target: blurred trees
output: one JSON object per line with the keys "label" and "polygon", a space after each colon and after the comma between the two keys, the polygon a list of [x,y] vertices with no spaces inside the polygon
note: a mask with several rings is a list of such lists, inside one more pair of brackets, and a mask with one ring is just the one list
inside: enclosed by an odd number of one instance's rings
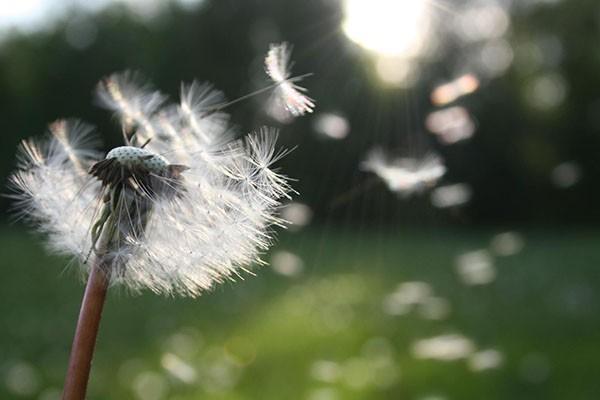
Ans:
{"label": "blurred trees", "polygon": [[[243,0],[222,0],[203,3],[198,9],[185,11],[173,5],[164,13],[147,22],[117,6],[94,16],[72,13],[50,31],[26,36],[15,34],[0,47],[0,112],[3,130],[0,136],[0,177],[4,182],[14,164],[15,145],[23,138],[41,134],[49,122],[62,117],[78,117],[98,126],[108,148],[119,144],[120,134],[108,113],[93,105],[92,89],[101,77],[125,69],[139,70],[160,89],[176,99],[180,82],[195,79],[211,81],[231,99],[265,85],[261,59],[270,42],[285,40],[294,44],[295,73],[314,72],[304,83],[321,111],[338,111],[348,116],[352,133],[342,141],[327,140],[313,133],[310,115],[282,127],[281,145],[299,148],[281,163],[285,173],[299,180],[295,186],[304,200],[315,209],[317,218],[369,221],[444,221],[481,223],[599,223],[600,190],[596,184],[600,169],[597,161],[600,148],[600,53],[596,43],[600,33],[597,3],[593,0],[565,1],[528,10],[516,7],[510,39],[516,62],[505,76],[486,82],[479,92],[460,101],[473,112],[479,128],[471,140],[443,148],[424,129],[424,118],[432,108],[428,94],[438,82],[452,78],[449,66],[461,54],[449,52],[444,60],[422,67],[420,82],[410,90],[386,89],[373,80],[363,54],[350,45],[339,29],[341,14],[335,2],[322,0]],[[474,189],[474,198],[466,208],[449,212],[433,211],[426,196],[402,202],[382,185],[373,185],[358,166],[366,151],[377,143],[418,155],[433,148],[445,157],[449,170],[446,182],[468,182]],[[565,101],[548,111],[534,107],[526,100],[537,78],[548,74],[559,75],[567,89]],[[262,125],[277,125],[260,110],[267,97],[258,97],[231,108],[233,119],[242,133]],[[553,186],[549,176],[554,167],[564,161],[575,161],[582,169],[582,179],[574,187],[560,190]],[[551,55],[553,43],[558,43],[559,54],[548,63],[530,61],[536,47],[543,57]]]}

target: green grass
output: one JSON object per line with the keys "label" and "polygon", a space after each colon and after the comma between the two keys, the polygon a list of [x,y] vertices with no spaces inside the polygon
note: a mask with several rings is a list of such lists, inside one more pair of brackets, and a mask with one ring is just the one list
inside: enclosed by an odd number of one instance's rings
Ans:
{"label": "green grass", "polygon": [[[424,231],[382,232],[359,232],[315,228],[306,232],[284,234],[276,248],[296,252],[305,262],[305,271],[297,278],[282,277],[266,267],[244,281],[223,285],[198,299],[167,299],[147,294],[132,296],[119,288],[111,290],[102,323],[90,388],[90,399],[138,399],[140,390],[146,400],[237,399],[298,399],[321,400],[350,399],[421,399],[438,397],[448,399],[595,399],[600,391],[600,271],[599,233],[525,233],[526,245],[521,254],[496,258],[497,280],[486,286],[464,286],[454,272],[454,257],[463,251],[486,247],[493,232]],[[7,228],[0,231],[2,278],[0,282],[0,399],[56,399],[62,383],[83,286],[81,280],[64,259],[47,255],[36,236]],[[495,348],[504,353],[504,364],[493,370],[472,372],[466,360],[446,361],[416,359],[410,347],[416,340],[447,333],[459,333],[470,338],[480,349]],[[414,314],[391,316],[383,312],[382,301],[402,280],[429,282],[437,295],[450,301],[452,311],[447,319],[432,321]],[[180,369],[179,378],[164,365]]]}

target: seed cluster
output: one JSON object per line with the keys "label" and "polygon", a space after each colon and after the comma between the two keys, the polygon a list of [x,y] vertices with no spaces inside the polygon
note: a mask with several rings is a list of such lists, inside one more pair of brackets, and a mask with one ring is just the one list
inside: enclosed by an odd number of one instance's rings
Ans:
{"label": "seed cluster", "polygon": [[277,133],[266,128],[235,141],[227,115],[219,109],[225,102],[224,96],[207,84],[192,83],[182,85],[180,104],[166,104],[166,96],[133,79],[129,73],[108,76],[98,88],[98,95],[104,105],[118,115],[129,146],[115,147],[104,158],[92,145],[95,140],[89,128],[64,123],[65,134],[50,136],[47,141],[28,141],[21,147],[19,168],[11,179],[21,212],[37,222],[41,231],[48,234],[51,247],[57,251],[72,255],[82,262],[82,269],[87,272],[91,265],[101,263],[105,271],[110,271],[110,284],[121,284],[134,291],[145,289],[167,295],[198,296],[219,283],[239,277],[253,265],[261,263],[260,257],[273,243],[274,226],[284,225],[275,213],[291,191],[287,179],[270,168],[285,154],[276,150]]}
{"label": "seed cluster", "polygon": [[169,163],[163,156],[151,152],[145,149],[131,146],[121,146],[113,149],[107,154],[106,159],[115,158],[121,165],[129,167],[141,167],[151,172],[158,173],[163,173],[167,171]]}

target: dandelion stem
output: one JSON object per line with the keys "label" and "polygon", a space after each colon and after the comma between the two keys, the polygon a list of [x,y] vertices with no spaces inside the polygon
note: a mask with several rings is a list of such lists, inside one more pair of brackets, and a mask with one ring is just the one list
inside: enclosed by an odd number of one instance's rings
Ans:
{"label": "dandelion stem", "polygon": [[63,394],[62,400],[81,400],[85,399],[92,361],[99,325],[104,304],[109,281],[105,273],[100,267],[100,261],[96,261],[92,267],[90,273],[83,298],[76,330],[73,342]]}

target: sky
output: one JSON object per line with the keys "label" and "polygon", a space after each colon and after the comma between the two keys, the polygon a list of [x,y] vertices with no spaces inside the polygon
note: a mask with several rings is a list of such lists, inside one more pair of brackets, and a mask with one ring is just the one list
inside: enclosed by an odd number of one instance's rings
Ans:
{"label": "sky", "polygon": [[[116,3],[124,3],[134,12],[142,17],[150,17],[159,12],[161,5],[169,3],[163,0],[15,0],[5,0],[0,7],[0,35],[4,32],[14,29],[26,32],[41,30],[52,25],[52,23],[69,11],[75,8],[92,13],[98,11],[111,4]],[[176,0],[177,3],[185,7],[193,7],[198,5],[204,0]]]}

